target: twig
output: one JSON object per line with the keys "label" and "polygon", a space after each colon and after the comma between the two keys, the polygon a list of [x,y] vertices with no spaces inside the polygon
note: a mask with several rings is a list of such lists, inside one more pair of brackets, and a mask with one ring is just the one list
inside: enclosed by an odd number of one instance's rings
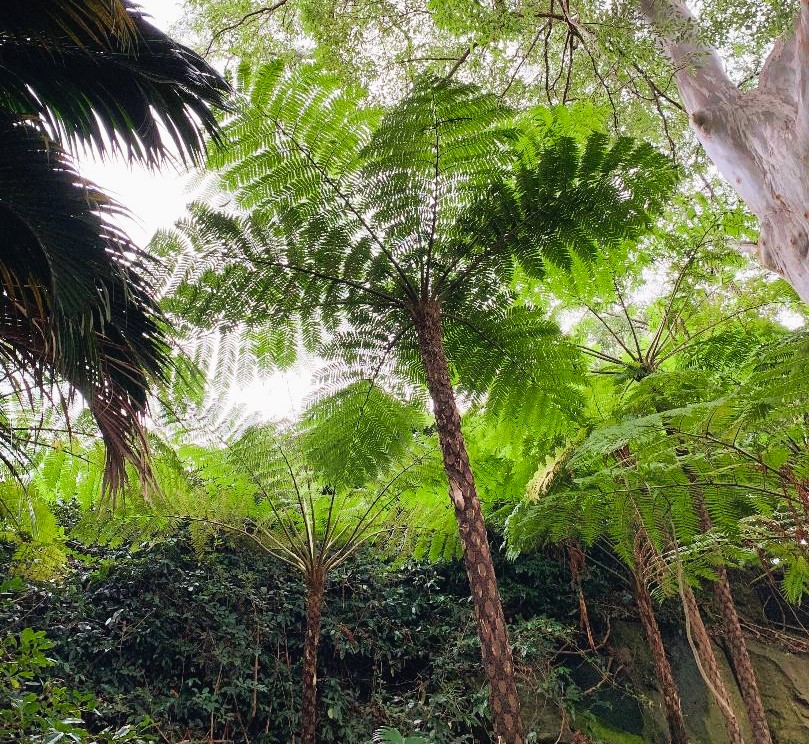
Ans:
{"label": "twig", "polygon": [[264,7],[247,13],[237,22],[218,29],[213,35],[203,55],[204,57],[208,56],[217,40],[223,35],[228,32],[239,28],[252,18],[261,15],[270,14],[287,4],[288,0],[279,0],[273,5],[268,7]]}
{"label": "twig", "polygon": [[476,42],[473,42],[466,50],[457,60],[446,76],[446,80],[450,80],[461,66],[464,64],[474,49],[478,46]]}

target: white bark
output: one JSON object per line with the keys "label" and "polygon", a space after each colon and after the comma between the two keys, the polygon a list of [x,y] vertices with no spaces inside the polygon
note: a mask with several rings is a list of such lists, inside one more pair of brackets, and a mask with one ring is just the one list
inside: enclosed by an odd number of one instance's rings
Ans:
{"label": "white bark", "polygon": [[700,39],[698,23],[681,0],[639,0],[641,10],[660,37],[667,54],[676,67],[677,84],[692,127],[712,161],[760,221],[759,258],[763,265],[777,272],[792,285],[803,300],[809,303],[809,0],[802,0],[795,31],[778,40],[759,77],[757,89],[741,92],[728,77],[715,50]]}

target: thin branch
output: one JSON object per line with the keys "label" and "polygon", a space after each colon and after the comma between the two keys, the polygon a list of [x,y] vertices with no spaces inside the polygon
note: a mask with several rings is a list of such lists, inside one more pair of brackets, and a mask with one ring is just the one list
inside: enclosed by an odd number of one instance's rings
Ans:
{"label": "thin branch", "polygon": [[499,97],[502,98],[507,94],[524,64],[533,51],[541,36],[545,29],[543,25],[534,37],[528,48],[515,68],[505,88],[500,92]]}
{"label": "thin branch", "polygon": [[722,318],[719,320],[691,334],[687,340],[676,346],[670,351],[659,359],[659,363],[662,363],[677,353],[685,348],[697,337],[734,318],[754,311],[763,307],[771,305],[772,301],[767,301],[754,306],[747,307]]}
{"label": "thin branch", "polygon": [[479,45],[476,42],[471,44],[456,62],[447,74],[445,79],[449,81],[466,61],[474,49]]}
{"label": "thin branch", "polygon": [[221,28],[214,33],[202,57],[207,57],[210,53],[216,41],[227,32],[238,29],[252,18],[260,15],[271,14],[282,7],[287,4],[288,0],[279,0],[275,4],[269,7],[260,8],[256,10],[246,13],[239,21]]}
{"label": "thin branch", "polygon": [[434,96],[431,103],[433,103],[432,110],[434,121],[435,136],[434,143],[435,153],[433,182],[431,200],[431,221],[430,232],[428,240],[426,263],[424,278],[421,289],[422,293],[422,298],[427,299],[428,291],[430,284],[430,275],[436,234],[438,213],[438,205],[439,199],[438,195],[440,172],[440,149],[439,122],[435,108]]}
{"label": "thin branch", "polygon": [[[315,543],[314,526],[310,523],[297,480],[290,462],[283,447],[277,444],[277,449],[283,459],[292,480],[293,486],[304,523],[309,550],[309,558],[314,559],[316,553],[315,548]],[[309,492],[311,498],[311,486]]]}
{"label": "thin branch", "polygon": [[[471,249],[460,254],[448,265],[434,285],[434,291],[437,297],[448,297],[462,284],[481,263],[501,250],[512,235],[511,231],[506,231],[494,244],[471,259],[469,264],[465,267],[459,273],[445,289],[439,292],[435,292],[448,277],[450,273],[456,269],[462,261],[470,255]],[[470,240],[470,246],[475,247],[475,242]]]}
{"label": "thin branch", "polygon": [[623,341],[620,337],[602,317],[595,309],[588,305],[584,306],[593,314],[624,351],[633,359],[633,353]]}
{"label": "thin branch", "polygon": [[707,231],[700,241],[699,245],[692,250],[678,273],[671,291],[668,301],[657,330],[647,350],[647,354],[646,361],[651,364],[655,362],[655,357],[658,351],[658,345],[663,343],[660,340],[665,329],[667,328],[670,321],[670,314],[672,309],[681,285],[684,280],[687,273],[694,262],[698,251],[704,244],[705,237],[707,236]]}
{"label": "thin branch", "polygon": [[368,507],[362,517],[358,520],[352,533],[348,540],[346,541],[346,545],[350,545],[364,524],[370,525],[382,512],[391,503],[396,499],[397,495],[393,495],[389,501],[381,507],[377,513],[373,518],[369,519],[369,516],[377,505],[396,482],[413,468],[420,464],[426,455],[424,455],[414,459],[408,466],[395,474],[384,486],[377,494]]}
{"label": "thin branch", "polygon": [[568,59],[567,71],[566,76],[562,99],[562,105],[566,105],[567,103],[571,85],[573,65],[573,57],[575,49],[575,35],[568,30],[568,33],[563,51],[562,61],[564,61],[565,53],[567,53]]}
{"label": "thin branch", "polygon": [[638,361],[643,362],[643,355],[633,321],[629,313],[621,292],[617,280],[613,274],[613,283],[620,305],[629,325],[630,331],[633,338],[638,355]]}
{"label": "thin branch", "polygon": [[210,525],[246,537],[258,545],[263,552],[271,553],[284,562],[304,572],[306,566],[296,554],[270,535],[266,531],[259,527],[266,534],[277,544],[277,548],[271,549],[254,533],[237,526],[206,517],[194,517],[186,515],[168,515],[168,519],[186,520]]}
{"label": "thin branch", "polygon": [[642,76],[644,80],[649,86],[656,98],[661,98],[674,108],[680,112],[687,115],[686,110],[682,103],[672,98],[656,84],[649,74],[642,69],[637,63],[633,62],[631,64],[634,69]]}
{"label": "thin branch", "polygon": [[619,365],[624,366],[625,362],[612,356],[583,345],[577,344],[576,347],[584,353],[604,361]]}
{"label": "thin branch", "polygon": [[[297,541],[302,549],[306,547],[303,541],[299,541],[295,532],[288,529],[283,515],[278,511],[275,498],[269,494],[257,473],[244,458],[238,456],[238,451],[231,446],[220,436],[219,441],[225,446],[231,455],[235,454],[240,463],[248,472],[252,481],[264,498],[265,502],[269,505],[272,512],[276,520],[290,545],[295,545]],[[276,446],[279,451],[281,446]]]}

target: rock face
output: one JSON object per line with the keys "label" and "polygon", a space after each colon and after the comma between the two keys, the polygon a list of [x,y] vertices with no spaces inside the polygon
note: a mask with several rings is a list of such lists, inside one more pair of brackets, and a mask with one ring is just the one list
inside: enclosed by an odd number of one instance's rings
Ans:
{"label": "rock face", "polygon": [[749,648],[758,676],[760,689],[773,732],[777,744],[804,744],[809,741],[809,658],[805,655],[787,654],[769,646],[749,641]]}
{"label": "rock face", "polygon": [[[605,705],[594,705],[590,711],[596,718],[589,732],[594,739],[605,744],[667,744],[667,735],[661,697],[657,688],[652,664],[640,624],[628,621],[618,621],[613,626],[611,652],[620,656],[636,696],[634,701],[603,701]],[[775,744],[809,744],[809,656],[787,653],[779,648],[747,639]],[[721,714],[698,672],[692,653],[684,636],[678,629],[666,628],[664,637],[681,698],[689,739],[696,744],[726,744],[727,740]],[[742,726],[745,740],[752,741],[745,717],[743,702],[724,652],[717,646],[715,650]]]}

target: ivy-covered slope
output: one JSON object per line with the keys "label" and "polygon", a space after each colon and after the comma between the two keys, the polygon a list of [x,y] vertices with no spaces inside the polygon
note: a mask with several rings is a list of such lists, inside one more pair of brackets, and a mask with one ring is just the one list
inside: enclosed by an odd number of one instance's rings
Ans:
{"label": "ivy-covered slope", "polygon": [[[200,560],[186,537],[179,536],[134,554],[99,551],[59,584],[31,586],[0,608],[0,623],[13,632],[27,626],[47,629],[58,665],[51,671],[71,688],[92,690],[100,701],[98,726],[118,724],[146,715],[155,721],[154,733],[171,741],[230,741],[285,744],[296,727],[304,625],[303,589],[296,573],[251,551],[221,547]],[[376,728],[385,725],[428,732],[439,742],[487,741],[487,695],[480,673],[478,643],[462,567],[457,564],[388,568],[366,555],[337,574],[328,591],[319,668],[321,742],[367,742]],[[574,639],[579,604],[563,561],[539,556],[501,565],[503,598],[514,632],[515,650],[524,676],[552,697],[576,686],[563,667],[549,674],[551,656]]]}
{"label": "ivy-covered slope", "polygon": [[[54,646],[46,651],[57,663],[48,670],[49,683],[95,694],[97,715],[84,715],[89,731],[114,730],[148,716],[155,724],[147,730],[159,741],[286,743],[298,724],[298,690],[303,642],[304,610],[303,586],[291,569],[239,547],[223,544],[200,559],[185,533],[135,552],[93,549],[61,582],[31,585],[0,597],[0,623],[12,635],[27,627],[45,629]],[[441,744],[489,744],[485,691],[477,661],[479,652],[462,566],[452,563],[389,568],[366,554],[339,571],[328,590],[319,667],[321,741],[365,744],[382,725],[422,732]],[[537,742],[575,741],[573,730],[586,731],[593,741],[609,744],[665,743],[665,724],[651,663],[628,588],[615,573],[591,565],[582,584],[597,653],[589,650],[586,629],[581,628],[579,596],[564,554],[527,554],[512,563],[495,556],[505,610],[514,632],[514,645],[522,679],[526,721]],[[776,629],[809,619],[793,607],[778,602],[778,591],[763,582],[737,598],[759,640],[751,640],[751,651],[763,685],[765,704],[781,744],[798,744],[809,720],[809,707],[801,702],[809,693],[809,658],[797,647],[778,645]],[[696,669],[674,601],[661,607],[661,621],[680,689],[690,734],[701,744],[725,742],[719,715]],[[620,564],[599,548],[592,558],[616,569]],[[19,732],[4,731],[0,712],[0,741],[21,741]]]}

